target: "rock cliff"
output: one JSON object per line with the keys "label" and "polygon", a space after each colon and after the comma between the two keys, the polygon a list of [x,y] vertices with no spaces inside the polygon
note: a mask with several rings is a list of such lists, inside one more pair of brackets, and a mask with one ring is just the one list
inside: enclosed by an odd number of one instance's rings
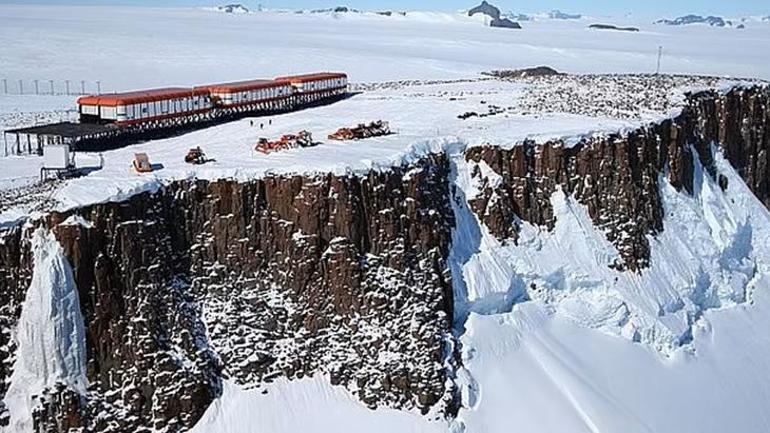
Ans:
{"label": "rock cliff", "polygon": [[574,196],[586,207],[595,224],[619,250],[624,261],[614,265],[620,269],[638,270],[649,265],[649,235],[654,235],[663,229],[663,211],[658,184],[659,176],[666,176],[675,188],[692,193],[694,161],[696,157],[707,171],[726,189],[725,178],[719,178],[714,168],[712,145],[718,145],[760,200],[770,207],[770,190],[767,178],[770,113],[767,108],[770,98],[767,88],[735,89],[724,95],[708,92],[692,95],[686,108],[675,118],[626,133],[586,139],[573,146],[557,141],[538,144],[527,142],[511,149],[489,146],[467,149],[466,158],[472,165],[472,174],[482,191],[478,196],[469,198],[469,204],[479,218],[499,240],[516,242],[519,227],[517,220],[552,229],[554,222],[550,199],[557,187]]}
{"label": "rock cliff", "polygon": [[[60,432],[79,425],[98,432],[149,431],[181,431],[193,426],[220,391],[223,377],[255,389],[279,377],[297,378],[316,374],[328,375],[334,383],[351,388],[366,405],[427,410],[438,404],[450,409],[454,393],[446,387],[444,363],[453,307],[451,285],[445,264],[453,222],[448,200],[448,162],[444,156],[434,156],[412,166],[358,176],[270,177],[252,182],[178,182],[155,194],[138,195],[127,202],[97,205],[75,211],[85,224],[63,224],[71,214],[52,214],[41,224],[53,228],[73,267],[87,330],[89,394],[81,397],[64,388],[50,389],[41,399],[35,418],[37,430]],[[20,228],[4,233],[2,247],[3,363],[0,372],[6,380],[13,365],[13,346],[7,344],[31,270],[26,232]]]}
{"label": "rock cliff", "polygon": [[[359,175],[270,176],[242,184],[234,181],[181,181],[124,202],[95,205],[0,231],[0,397],[5,396],[16,356],[13,334],[33,272],[31,234],[39,226],[54,232],[73,268],[86,329],[88,392],[83,396],[63,386],[55,386],[39,396],[33,416],[38,432],[63,432],[80,427],[92,432],[178,432],[193,426],[221,391],[223,379],[269,393],[265,385],[280,377],[295,378],[321,374],[354,393],[365,405],[436,411],[452,416],[458,405],[451,364],[459,362],[452,352],[453,293],[447,264],[453,227],[450,157],[441,154],[428,156],[413,165]],[[626,133],[588,139],[570,147],[558,141],[541,144],[526,142],[509,150],[491,145],[467,149],[465,155],[481,193],[467,201],[480,220],[501,241],[516,242],[521,220],[548,228],[555,224],[549,198],[558,187],[576,197],[622,255],[614,267],[635,272],[649,265],[649,237],[663,230],[664,213],[658,184],[664,175],[680,190],[693,191],[695,157],[724,188],[729,187],[713,166],[713,147],[718,144],[758,197],[770,207],[768,168],[770,95],[765,87],[693,94],[687,108],[675,118]],[[0,405],[0,425],[8,424],[9,412]]]}

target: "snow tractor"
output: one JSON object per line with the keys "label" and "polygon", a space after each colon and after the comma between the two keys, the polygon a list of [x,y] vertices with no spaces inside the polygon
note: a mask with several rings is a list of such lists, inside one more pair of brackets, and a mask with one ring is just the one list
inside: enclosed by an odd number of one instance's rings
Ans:
{"label": "snow tractor", "polygon": [[255,149],[260,152],[266,154],[287,149],[298,148],[311,147],[317,144],[313,142],[312,135],[309,131],[301,131],[296,134],[290,134],[284,135],[279,139],[275,141],[271,141],[266,138],[260,138]]}
{"label": "snow tractor", "polygon": [[388,135],[392,134],[387,121],[377,120],[379,121],[374,121],[367,125],[365,124],[359,124],[358,126],[351,128],[342,128],[327,137],[333,140],[341,141],[360,140],[375,137]]}
{"label": "snow tractor", "polygon": [[190,164],[199,165],[207,163],[212,160],[207,159],[205,154],[200,147],[190,148],[184,159],[186,163]]}

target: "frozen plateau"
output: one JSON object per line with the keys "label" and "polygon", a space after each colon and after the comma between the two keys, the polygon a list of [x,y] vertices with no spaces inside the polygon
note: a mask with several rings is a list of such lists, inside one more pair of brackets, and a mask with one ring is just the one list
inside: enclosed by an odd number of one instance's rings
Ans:
{"label": "frozen plateau", "polygon": [[[770,429],[770,88],[770,21],[746,19],[742,28],[656,25],[651,18],[584,17],[566,20],[540,15],[515,29],[489,27],[486,18],[463,13],[259,12],[225,13],[212,9],[0,5],[0,75],[12,88],[0,95],[0,130],[76,118],[76,96],[14,94],[14,82],[98,82],[105,92],[242,80],[322,70],[347,72],[352,96],[334,104],[263,118],[249,118],[100,153],[76,153],[84,177],[39,182],[42,157],[14,155],[12,142],[0,150],[0,432],[5,433],[290,433],[294,432],[591,433],[767,433]],[[258,138],[310,130],[321,144],[266,155],[253,151]],[[378,119],[386,120],[395,134],[348,143],[325,140],[336,129]],[[159,170],[139,175],[129,167],[135,153],[146,152]],[[186,151],[200,145],[214,161],[200,166],[183,163]],[[504,72],[547,65],[563,74],[523,75]],[[639,28],[638,33],[590,29],[597,22]],[[660,74],[655,74],[659,46],[663,47]]]}

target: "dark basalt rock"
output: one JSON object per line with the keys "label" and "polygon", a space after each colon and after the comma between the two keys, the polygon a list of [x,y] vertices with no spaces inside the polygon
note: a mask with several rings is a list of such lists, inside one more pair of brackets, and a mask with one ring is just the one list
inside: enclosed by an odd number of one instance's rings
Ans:
{"label": "dark basalt rock", "polygon": [[608,24],[593,24],[588,27],[592,29],[605,30],[610,30],[630,32],[640,32],[639,28],[633,27],[619,27],[614,25]]}
{"label": "dark basalt rock", "polygon": [[490,22],[490,26],[499,28],[518,29],[522,28],[520,24],[511,20],[507,18],[497,18],[499,19],[494,19]]}
{"label": "dark basalt rock", "polygon": [[499,20],[501,16],[500,10],[496,7],[484,0],[480,5],[473,8],[468,11],[468,16],[473,16],[480,13],[488,16],[494,20]]}
{"label": "dark basalt rock", "polygon": [[[71,214],[52,214],[41,224],[52,227],[73,267],[87,333],[88,395],[80,396],[62,386],[40,397],[34,416],[38,432],[64,432],[80,427],[93,432],[155,431],[174,432],[190,429],[220,392],[224,376],[248,388],[259,388],[279,377],[295,378],[327,373],[335,384],[356,388],[358,397],[370,407],[384,406],[425,411],[439,403],[448,415],[455,411],[454,390],[447,387],[444,359],[453,315],[452,291],[446,264],[453,223],[448,190],[449,160],[439,154],[411,166],[360,176],[274,176],[244,184],[233,181],[174,183],[155,194],[140,194],[125,202],[95,205],[75,211],[94,227],[59,225]],[[29,233],[16,229],[1,236],[0,255],[3,339],[15,324],[31,273]],[[13,356],[3,356],[2,379],[9,377]]]}
{"label": "dark basalt rock", "polygon": [[[498,239],[516,241],[519,228],[516,221],[521,220],[549,228],[555,224],[549,197],[560,187],[585,205],[597,228],[606,232],[608,240],[617,247],[624,261],[614,266],[637,271],[649,265],[649,242],[647,236],[663,231],[663,211],[658,184],[659,177],[667,172],[670,183],[678,189],[693,193],[693,160],[697,157],[707,172],[724,188],[728,187],[726,179],[716,172],[711,145],[719,142],[725,155],[760,200],[770,208],[770,180],[768,176],[770,135],[767,131],[770,123],[770,98],[767,88],[758,88],[734,90],[723,96],[711,91],[691,96],[689,106],[677,118],[621,135],[616,135],[584,141],[573,147],[567,147],[559,141],[537,145],[529,141],[509,150],[491,146],[468,149],[466,156],[468,161],[476,163],[483,161],[504,179],[496,189],[487,186],[480,197],[470,200],[471,208]],[[480,178],[481,171],[477,170],[472,174]]]}
{"label": "dark basalt rock", "polygon": [[714,16],[709,16],[705,17],[691,14],[689,15],[682,16],[672,20],[668,19],[661,19],[655,22],[655,24],[661,24],[677,26],[695,24],[707,24],[711,26],[718,27],[732,26],[732,22],[724,20],[722,17]]}
{"label": "dark basalt rock", "polygon": [[540,77],[565,75],[548,66],[539,66],[535,67],[513,70],[496,70],[488,72],[482,74],[498,78],[508,79],[512,79],[532,77]]}

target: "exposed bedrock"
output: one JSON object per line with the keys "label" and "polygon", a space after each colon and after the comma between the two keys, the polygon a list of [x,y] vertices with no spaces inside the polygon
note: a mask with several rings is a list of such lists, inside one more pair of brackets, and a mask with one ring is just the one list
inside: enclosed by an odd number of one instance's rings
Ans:
{"label": "exposed bedrock", "polygon": [[[123,203],[94,205],[71,213],[50,215],[45,223],[52,227],[74,269],[87,335],[88,395],[77,399],[69,389],[56,387],[40,398],[36,415],[38,431],[60,432],[83,422],[89,432],[180,431],[193,426],[220,391],[223,379],[232,380],[248,388],[257,388],[280,377],[295,378],[322,373],[354,392],[368,407],[385,406],[426,411],[435,406],[451,412],[454,392],[446,386],[445,360],[453,307],[451,284],[446,266],[453,216],[449,206],[447,157],[431,156],[411,166],[360,176],[274,176],[244,184],[233,181],[175,183],[154,194],[142,194]],[[0,251],[4,272],[2,286],[4,317],[2,338],[6,340],[18,312],[30,271],[25,235],[20,231],[6,233]],[[7,379],[13,358],[5,356],[1,372]]]}
{"label": "exposed bedrock", "polygon": [[[447,261],[454,224],[448,155],[431,155],[409,166],[359,175],[271,176],[255,181],[180,181],[121,203],[98,204],[0,231],[0,397],[5,397],[17,353],[13,337],[33,273],[32,234],[38,225],[53,230],[73,268],[86,334],[88,392],[84,396],[58,383],[39,395],[32,415],[38,432],[63,432],[83,426],[89,432],[177,432],[191,428],[221,391],[223,379],[270,393],[264,385],[278,379],[323,374],[355,394],[366,405],[451,413],[457,408],[456,391],[451,383],[451,331],[454,303]],[[759,198],[770,207],[768,168],[768,89],[752,88],[721,94],[709,92],[692,96],[690,106],[674,119],[627,133],[586,140],[571,148],[558,141],[539,145],[527,143],[509,150],[492,146],[468,149],[465,156],[481,193],[468,202],[487,228],[502,241],[516,242],[520,220],[548,228],[555,224],[550,198],[558,187],[573,195],[586,206],[592,219],[622,254],[617,267],[636,271],[650,264],[648,237],[663,230],[663,210],[658,181],[664,176],[680,190],[693,191],[695,157],[724,187],[728,187],[713,165],[712,143],[717,143]],[[8,421],[8,411],[0,404],[0,427]]]}
{"label": "exposed bedrock", "polygon": [[[469,198],[470,208],[499,240],[516,242],[519,229],[518,221],[524,221],[551,229],[555,223],[549,197],[560,187],[586,206],[594,223],[618,249],[624,262],[613,265],[621,269],[639,270],[649,265],[649,244],[647,236],[656,234],[663,229],[663,210],[658,183],[660,175],[666,175],[675,188],[693,193],[693,158],[698,158],[711,176],[718,178],[714,165],[712,144],[719,145],[749,186],[766,206],[770,206],[770,181],[768,174],[770,139],[767,129],[770,124],[769,93],[767,88],[736,89],[723,95],[712,92],[699,93],[691,97],[688,105],[677,118],[626,133],[586,139],[571,147],[558,140],[539,145],[529,141],[511,149],[489,146],[470,148],[465,157],[472,165],[472,177],[481,190],[479,196]],[[720,186],[727,187],[725,178],[719,176]]]}

